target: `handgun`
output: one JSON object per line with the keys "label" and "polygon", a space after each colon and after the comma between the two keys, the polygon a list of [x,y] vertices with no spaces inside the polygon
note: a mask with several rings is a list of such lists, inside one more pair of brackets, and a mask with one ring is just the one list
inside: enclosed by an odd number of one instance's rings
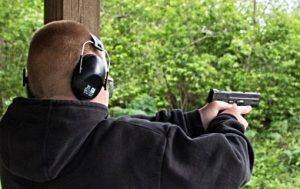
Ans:
{"label": "handgun", "polygon": [[239,106],[247,106],[249,105],[253,107],[258,107],[260,98],[260,93],[254,92],[249,92],[231,91],[222,91],[215,89],[211,89],[207,98],[207,102],[210,103],[210,102],[218,100],[219,101],[223,101],[231,104],[235,103]]}

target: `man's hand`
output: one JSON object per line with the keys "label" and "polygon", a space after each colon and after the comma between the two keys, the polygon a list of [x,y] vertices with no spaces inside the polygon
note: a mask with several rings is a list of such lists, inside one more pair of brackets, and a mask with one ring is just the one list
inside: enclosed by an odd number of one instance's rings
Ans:
{"label": "man's hand", "polygon": [[245,129],[248,127],[248,123],[246,119],[243,116],[251,111],[251,106],[238,106],[235,104],[229,104],[225,102],[221,101],[214,101],[210,103],[201,108],[199,111],[204,129],[206,130],[209,124],[217,115],[227,113],[225,114],[230,114],[237,118],[238,121],[243,125]]}

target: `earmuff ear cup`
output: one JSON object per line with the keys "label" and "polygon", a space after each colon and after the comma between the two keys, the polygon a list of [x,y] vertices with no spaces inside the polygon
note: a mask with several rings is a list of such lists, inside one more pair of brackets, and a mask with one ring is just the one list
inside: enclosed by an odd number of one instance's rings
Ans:
{"label": "earmuff ear cup", "polygon": [[106,74],[106,70],[104,62],[98,57],[94,55],[90,54],[89,54],[82,57],[82,61],[81,70],[80,69],[80,62],[78,63],[73,72],[73,74],[71,82],[71,87],[74,94],[77,98],[81,100],[92,99],[96,97],[104,84]]}
{"label": "earmuff ear cup", "polygon": [[24,67],[23,72],[23,88],[24,86],[26,90],[26,94],[28,98],[35,98],[29,87],[28,77],[26,75],[26,70]]}

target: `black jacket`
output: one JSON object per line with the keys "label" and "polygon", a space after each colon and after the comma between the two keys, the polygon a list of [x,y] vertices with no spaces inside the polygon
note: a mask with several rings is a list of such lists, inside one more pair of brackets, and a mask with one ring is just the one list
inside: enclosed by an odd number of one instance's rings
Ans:
{"label": "black jacket", "polygon": [[20,98],[16,98],[10,106],[0,123],[0,173],[3,189],[131,189],[237,189],[249,180],[253,164],[253,151],[243,132],[243,128],[231,115],[220,115],[212,121],[208,130],[204,133],[198,111],[184,113],[178,109],[171,112],[161,111],[152,117],[141,116],[131,117],[122,117],[117,119],[107,118],[108,110],[104,105],[86,102],[60,100],[43,100]]}

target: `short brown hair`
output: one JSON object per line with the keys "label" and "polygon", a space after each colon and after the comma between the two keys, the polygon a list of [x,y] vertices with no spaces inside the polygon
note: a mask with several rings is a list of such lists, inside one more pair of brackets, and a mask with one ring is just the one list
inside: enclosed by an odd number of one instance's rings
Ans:
{"label": "short brown hair", "polygon": [[[62,96],[72,98],[74,98],[71,88],[71,78],[74,69],[79,60],[80,55],[83,43],[90,39],[90,33],[82,24],[72,21],[57,21],[49,23],[36,32],[33,37],[30,44],[27,63],[29,87],[33,95],[37,98],[51,98],[55,96]],[[99,55],[95,49],[87,45],[85,50],[86,52]]]}

